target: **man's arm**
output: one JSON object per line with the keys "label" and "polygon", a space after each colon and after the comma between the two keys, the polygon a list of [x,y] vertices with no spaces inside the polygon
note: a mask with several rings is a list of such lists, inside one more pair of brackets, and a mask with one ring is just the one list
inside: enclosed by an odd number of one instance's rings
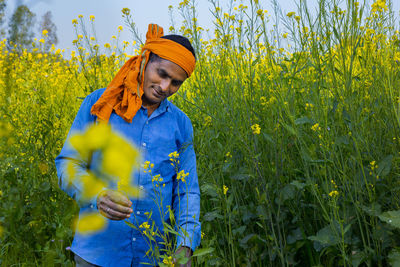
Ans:
{"label": "man's arm", "polygon": [[200,194],[196,166],[196,159],[193,144],[193,129],[189,119],[188,118],[185,128],[185,142],[179,152],[179,161],[180,161],[178,173],[182,171],[186,174],[189,174],[183,179],[174,179],[173,205],[175,216],[177,223],[179,235],[177,238],[177,247],[189,247],[193,252],[200,243],[201,235],[201,225],[199,220],[200,212]]}
{"label": "man's arm", "polygon": [[[82,194],[82,184],[80,183],[80,179],[74,179],[71,176],[71,171],[74,175],[74,177],[81,177],[88,174],[87,169],[87,163],[80,161],[78,153],[71,145],[69,141],[71,136],[75,133],[83,131],[91,124],[95,123],[95,117],[90,114],[91,102],[91,98],[89,94],[83,101],[71,127],[63,147],[60,153],[56,158],[55,161],[59,183],[60,188],[76,201],[79,205],[83,205]],[[87,202],[89,202],[91,208],[96,208],[96,199],[93,199]]]}
{"label": "man's arm", "polygon": [[[84,131],[90,125],[95,123],[96,118],[89,113],[92,106],[91,95],[89,95],[83,102],[75,118],[63,147],[60,153],[55,160],[60,187],[64,191],[79,204],[89,204],[90,208],[94,209],[98,209],[101,214],[110,219],[115,220],[122,220],[130,217],[132,211],[131,207],[132,203],[127,197],[116,191],[104,189],[101,193],[91,199],[83,199],[82,185],[80,179],[83,175],[88,175],[88,163],[82,162],[76,150],[71,145],[69,141],[71,136],[75,133]],[[71,177],[71,166],[73,167],[74,179]]]}

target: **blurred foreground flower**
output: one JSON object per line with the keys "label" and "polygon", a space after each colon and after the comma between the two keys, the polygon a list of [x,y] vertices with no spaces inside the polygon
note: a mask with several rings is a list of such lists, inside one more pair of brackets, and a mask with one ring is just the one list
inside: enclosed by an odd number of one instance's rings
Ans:
{"label": "blurred foreground flower", "polygon": [[76,230],[81,234],[90,234],[94,232],[98,231],[104,228],[106,223],[106,218],[99,213],[87,213],[85,214],[84,214],[78,219],[77,224]]}
{"label": "blurred foreground flower", "polygon": [[[105,188],[109,188],[113,184],[117,184],[119,190],[129,197],[139,197],[139,190],[135,187],[131,187],[131,175],[134,170],[139,168],[140,156],[138,150],[131,144],[121,136],[111,130],[110,126],[104,123],[100,123],[90,127],[83,133],[77,133],[70,137],[70,143],[74,149],[78,152],[79,156],[78,162],[70,161],[67,167],[68,174],[72,181],[79,178],[83,188],[82,195],[83,200],[89,200],[94,197]],[[101,157],[101,165],[94,169],[88,167],[86,170],[87,174],[79,176],[78,177],[76,167],[83,165],[80,163],[86,163],[87,167],[91,165],[92,157],[93,153],[100,153]]]}

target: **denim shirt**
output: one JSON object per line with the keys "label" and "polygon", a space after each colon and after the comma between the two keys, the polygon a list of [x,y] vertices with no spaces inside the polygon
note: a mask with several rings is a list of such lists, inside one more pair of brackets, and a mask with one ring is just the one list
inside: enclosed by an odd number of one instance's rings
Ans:
{"label": "denim shirt", "polygon": [[[168,221],[170,216],[167,211],[169,206],[173,209],[177,225],[182,229],[176,239],[177,246],[188,246],[194,251],[199,244],[201,237],[201,225],[199,221],[200,209],[200,193],[196,169],[196,161],[193,146],[193,130],[190,120],[185,114],[165,98],[158,107],[148,118],[147,109],[141,107],[130,124],[126,122],[114,112],[110,116],[109,123],[113,129],[139,148],[143,162],[149,161],[154,164],[151,174],[142,166],[132,174],[134,183],[145,195],[141,198],[131,198],[133,212],[127,220],[137,227],[148,220],[147,216],[150,211],[157,228],[163,232],[162,220]],[[107,223],[105,228],[93,234],[87,235],[76,232],[71,247],[72,251],[90,263],[102,266],[140,266],[144,263],[157,264],[151,256],[146,254],[151,243],[140,231],[131,227],[124,221],[115,221],[107,219]],[[66,164],[68,160],[77,159],[77,152],[69,144],[68,140],[74,132],[84,131],[86,127],[96,122],[96,117],[90,114],[91,107],[99,98],[105,90],[104,88],[95,91],[85,98],[72,125],[66,141],[60,153],[55,160],[60,186],[68,195],[77,201],[80,207],[80,216],[87,211],[97,211],[96,198],[86,203],[81,202],[82,188],[78,179],[70,180],[66,171]],[[169,154],[175,151],[179,153],[179,169],[190,174],[185,178],[186,183],[177,180],[177,171],[171,164]],[[158,187],[156,191],[151,177],[158,174],[162,175],[164,186]],[[162,203],[156,203],[156,192],[162,195]],[[95,168],[100,163],[94,159],[91,163],[91,168]],[[78,171],[82,174],[86,171],[82,169]],[[163,244],[158,245],[162,252]],[[156,237],[157,242],[163,241]]]}

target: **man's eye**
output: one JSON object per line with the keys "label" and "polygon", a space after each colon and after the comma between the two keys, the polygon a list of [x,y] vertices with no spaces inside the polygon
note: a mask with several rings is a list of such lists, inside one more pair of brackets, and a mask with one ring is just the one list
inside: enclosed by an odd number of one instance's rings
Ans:
{"label": "man's eye", "polygon": [[161,78],[167,78],[168,77],[167,73],[163,72],[164,71],[159,71],[158,73]]}
{"label": "man's eye", "polygon": [[172,81],[172,85],[175,86],[180,86],[182,83],[183,82],[177,81]]}

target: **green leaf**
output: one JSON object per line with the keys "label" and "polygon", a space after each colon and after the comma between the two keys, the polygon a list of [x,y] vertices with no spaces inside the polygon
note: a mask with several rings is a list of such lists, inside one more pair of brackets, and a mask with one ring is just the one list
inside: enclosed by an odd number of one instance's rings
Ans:
{"label": "green leaf", "polygon": [[298,228],[296,229],[290,232],[292,233],[287,236],[287,240],[288,244],[292,244],[298,241],[298,240],[302,240],[303,239],[303,235],[301,230],[302,229]]}
{"label": "green leaf", "polygon": [[248,234],[248,235],[244,237],[244,238],[239,241],[241,246],[245,248],[247,247],[247,242],[252,239],[254,238],[255,240],[257,236],[254,234]]}
{"label": "green leaf", "polygon": [[268,134],[264,132],[262,133],[265,140],[273,144],[275,144],[275,143],[271,136]]}
{"label": "green leaf", "polygon": [[284,186],[280,193],[281,193],[280,198],[283,201],[289,200],[294,198],[296,193],[295,186],[291,185],[292,184],[288,184]]}
{"label": "green leaf", "polygon": [[360,208],[370,216],[378,216],[382,213],[381,210],[381,205],[375,202],[368,206],[360,205]]}
{"label": "green leaf", "polygon": [[212,221],[216,219],[223,219],[223,216],[217,211],[210,211],[212,212],[208,212],[203,216],[203,220],[208,221]]}
{"label": "green leaf", "polygon": [[127,220],[123,221],[129,226],[134,229],[137,230],[139,229],[134,225],[128,221]]}
{"label": "green leaf", "polygon": [[366,256],[364,252],[356,251],[353,254],[352,252],[351,258],[351,262],[353,267],[357,267],[362,263],[364,262],[367,257]]}
{"label": "green leaf", "polygon": [[294,182],[293,180],[290,184],[294,186],[299,190],[301,190],[307,185],[304,183],[300,182],[296,180]]}
{"label": "green leaf", "polygon": [[215,249],[211,247],[209,248],[204,248],[198,249],[193,253],[193,257],[196,257],[205,255],[213,252],[214,250]]}
{"label": "green leaf", "polygon": [[189,260],[189,258],[187,257],[181,257],[183,258],[179,258],[177,261],[178,264],[186,264]]}
{"label": "green leaf", "polygon": [[394,156],[391,155],[387,156],[382,160],[378,163],[377,173],[380,177],[384,177],[388,175],[390,173],[392,162],[393,157]]}
{"label": "green leaf", "polygon": [[283,127],[291,134],[296,136],[297,134],[294,128],[291,126],[287,124],[282,122]]}
{"label": "green leaf", "polygon": [[250,177],[250,175],[245,173],[238,173],[233,175],[232,174],[231,179],[236,180],[248,180]]}
{"label": "green leaf", "polygon": [[242,235],[246,229],[246,225],[244,225],[240,227],[232,230],[232,232],[234,236],[238,235]]}
{"label": "green leaf", "polygon": [[307,124],[306,123],[312,124],[313,122],[310,118],[306,117],[303,117],[296,119],[294,123],[295,123],[295,125]]}
{"label": "green leaf", "polygon": [[216,187],[210,184],[203,184],[201,187],[201,192],[211,197],[218,197],[218,194],[215,188]]}
{"label": "green leaf", "polygon": [[314,243],[314,247],[318,252],[320,248],[321,248],[338,245],[340,241],[337,232],[339,226],[337,222],[332,224],[330,224],[323,228],[319,230],[315,236],[309,236],[308,239],[317,242],[317,244]]}
{"label": "green leaf", "polygon": [[400,210],[395,210],[397,211],[389,211],[385,212],[378,216],[381,220],[385,222],[394,227],[399,228],[400,228]]}
{"label": "green leaf", "polygon": [[392,267],[400,267],[400,249],[397,247],[396,247],[392,249],[388,256],[389,262]]}

